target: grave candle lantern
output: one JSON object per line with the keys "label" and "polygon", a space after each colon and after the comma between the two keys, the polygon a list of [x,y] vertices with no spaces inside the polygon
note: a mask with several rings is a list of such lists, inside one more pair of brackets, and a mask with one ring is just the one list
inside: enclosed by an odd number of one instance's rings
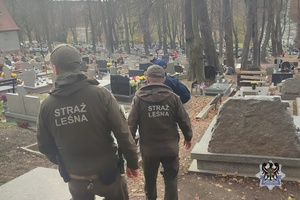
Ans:
{"label": "grave candle lantern", "polygon": [[253,90],[257,89],[256,88],[257,82],[256,81],[252,81],[251,84]]}

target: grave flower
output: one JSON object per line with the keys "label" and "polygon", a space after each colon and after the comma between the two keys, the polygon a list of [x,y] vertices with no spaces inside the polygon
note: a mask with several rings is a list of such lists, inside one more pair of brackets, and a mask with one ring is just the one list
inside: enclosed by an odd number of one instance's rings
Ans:
{"label": "grave flower", "polygon": [[4,94],[1,94],[1,99],[3,102],[7,102],[7,98],[6,93],[2,93]]}
{"label": "grave flower", "polygon": [[3,73],[2,71],[1,76],[4,77],[4,72]]}
{"label": "grave flower", "polygon": [[11,77],[14,78],[18,75],[15,73],[11,73]]}
{"label": "grave flower", "polygon": [[17,79],[17,83],[20,84],[24,81],[21,79]]}
{"label": "grave flower", "polygon": [[111,62],[107,62],[107,66],[109,67],[113,65],[112,64]]}
{"label": "grave flower", "polygon": [[139,82],[140,84],[140,79],[136,76],[132,77],[130,77],[129,82],[131,87],[132,86],[133,87],[138,86]]}

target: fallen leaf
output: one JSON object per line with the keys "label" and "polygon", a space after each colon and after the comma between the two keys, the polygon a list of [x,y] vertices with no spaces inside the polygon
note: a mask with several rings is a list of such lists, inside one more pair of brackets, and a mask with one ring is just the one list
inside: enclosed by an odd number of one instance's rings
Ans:
{"label": "fallen leaf", "polygon": [[223,188],[223,186],[219,184],[215,184],[215,186],[219,188]]}
{"label": "fallen leaf", "polygon": [[232,192],[232,190],[231,189],[227,189],[228,192]]}

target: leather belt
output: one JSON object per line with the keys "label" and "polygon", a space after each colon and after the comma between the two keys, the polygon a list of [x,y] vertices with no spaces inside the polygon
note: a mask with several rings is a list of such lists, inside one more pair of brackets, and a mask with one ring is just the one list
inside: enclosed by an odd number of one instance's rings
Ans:
{"label": "leather belt", "polygon": [[99,179],[99,175],[93,175],[85,176],[81,176],[73,174],[69,174],[69,176],[71,179],[82,180],[98,180]]}

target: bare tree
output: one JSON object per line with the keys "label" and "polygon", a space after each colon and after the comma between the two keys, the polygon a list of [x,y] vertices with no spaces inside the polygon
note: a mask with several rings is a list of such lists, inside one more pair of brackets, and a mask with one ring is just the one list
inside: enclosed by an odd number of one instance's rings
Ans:
{"label": "bare tree", "polygon": [[200,20],[200,28],[202,37],[205,38],[204,43],[204,50],[207,61],[209,66],[215,66],[217,70],[218,71],[222,73],[224,71],[222,67],[220,67],[220,63],[219,62],[217,53],[215,47],[215,45],[211,45],[215,43],[212,36],[211,26],[210,23],[208,13],[206,0],[198,0],[200,2],[198,3],[199,9],[198,7],[199,11],[201,7],[201,12],[199,12]]}
{"label": "bare tree", "polygon": [[204,60],[203,51],[203,46],[201,38],[200,39],[199,20],[198,12],[197,10],[199,1],[195,0],[186,0],[185,6],[186,20],[186,35],[187,49],[190,66],[189,70],[188,79],[191,80],[195,80],[195,79],[200,83],[204,81],[205,81],[204,66],[203,58]]}
{"label": "bare tree", "polygon": [[267,22],[265,34],[264,40],[262,46],[261,56],[261,60],[262,62],[266,62],[267,51],[270,38],[272,27],[274,25],[273,22],[274,18],[273,7],[273,0],[267,0],[267,14],[268,12],[267,18]]}
{"label": "bare tree", "polygon": [[235,66],[233,52],[233,44],[232,25],[232,11],[231,4],[230,0],[223,0],[223,22],[225,34],[226,52],[226,65],[234,68]]}

